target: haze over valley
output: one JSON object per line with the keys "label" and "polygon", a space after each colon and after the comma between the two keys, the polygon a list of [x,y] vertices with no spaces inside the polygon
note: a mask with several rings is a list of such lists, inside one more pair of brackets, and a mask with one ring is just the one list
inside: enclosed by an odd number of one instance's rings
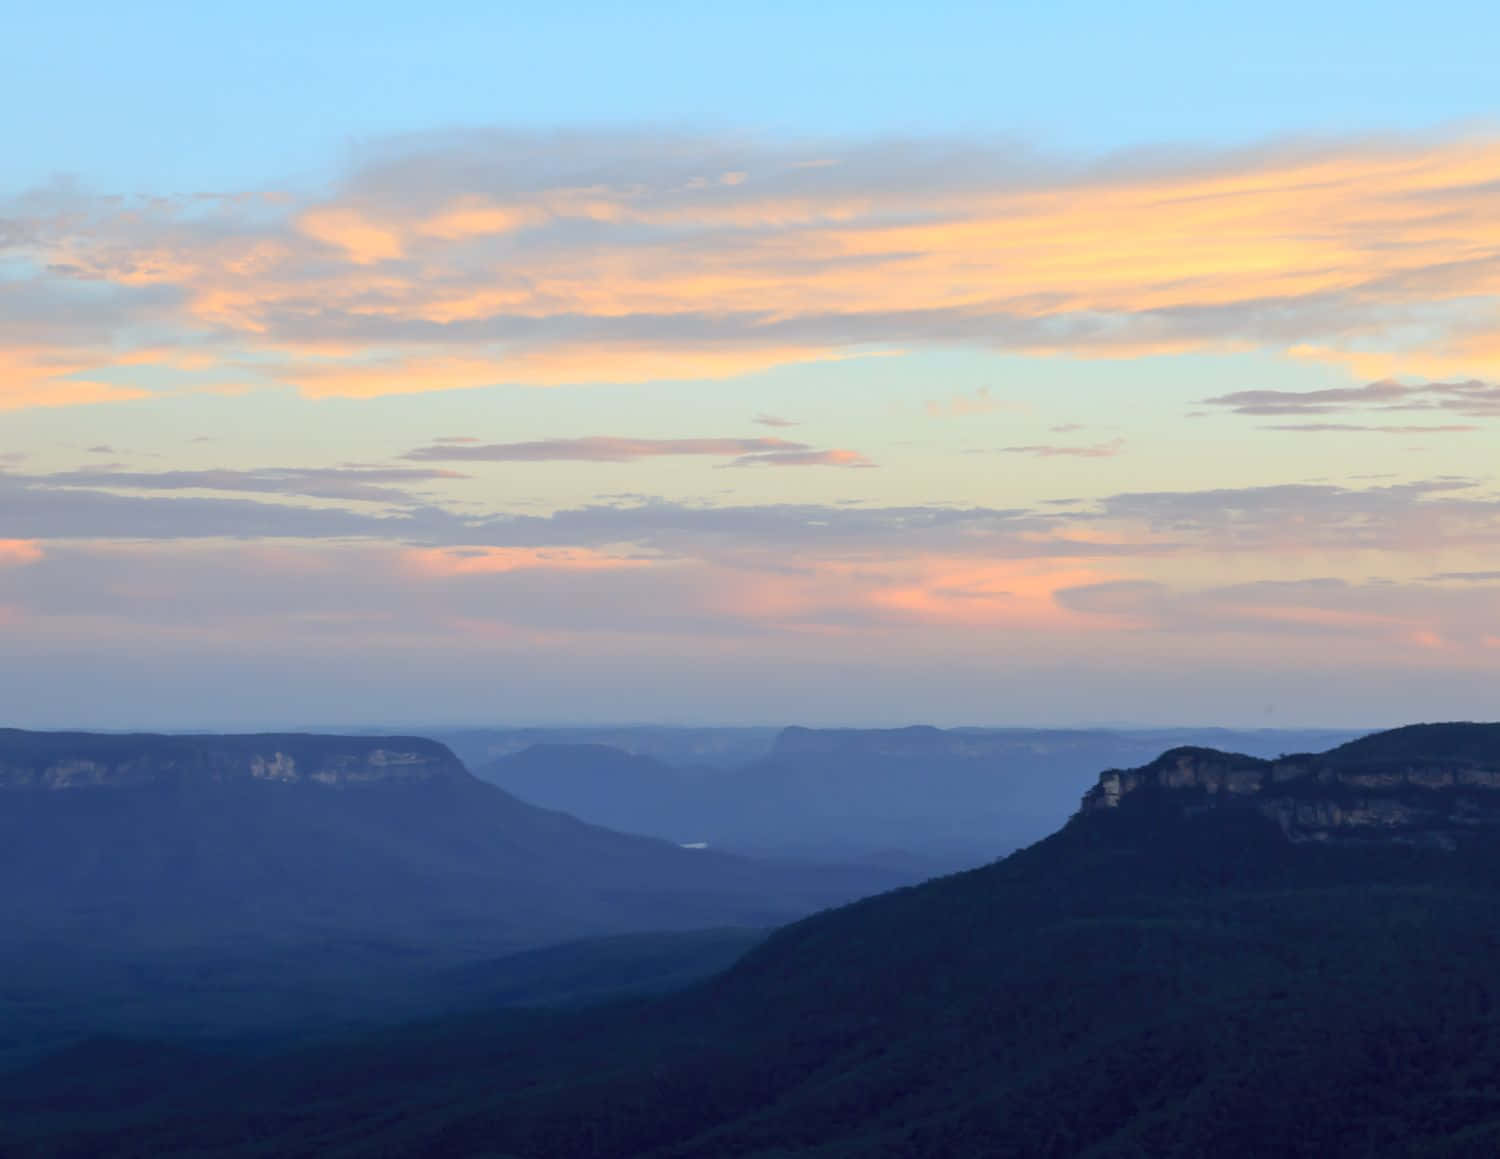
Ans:
{"label": "haze over valley", "polygon": [[[841,1154],[1260,1154],[1482,1153],[1500,1137],[1493,1035],[1500,725],[1434,724],[1369,735],[1324,751],[1265,758],[1182,744],[1131,770],[1103,770],[1058,831],[1008,858],[801,919],[772,933],[754,926],[876,884],[850,875],[732,858],[608,832],[522,803],[470,777],[442,745],[410,737],[1,735],[8,879],[49,885],[7,897],[6,959],[22,966],[5,993],[1,1144],[10,1155],[602,1155]],[[900,753],[943,737],[903,733],[792,737],[791,747],[845,757],[851,748]],[[494,957],[495,939],[555,939],[561,930],[717,921],[720,928],[603,936]],[[74,974],[24,975],[29,937],[72,946]],[[127,955],[112,978],[101,945]],[[277,977],[256,971],[270,951]]]}

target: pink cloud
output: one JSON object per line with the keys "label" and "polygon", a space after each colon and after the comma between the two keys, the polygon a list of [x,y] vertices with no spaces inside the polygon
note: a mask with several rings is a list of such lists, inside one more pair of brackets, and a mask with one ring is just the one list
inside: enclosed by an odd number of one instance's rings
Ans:
{"label": "pink cloud", "polygon": [[653,439],[610,436],[551,439],[501,444],[477,444],[429,446],[409,452],[404,458],[421,461],[518,462],[571,461],[628,462],[644,458],[682,456],[706,456],[727,457],[750,454],[809,450],[808,445],[775,438],[695,438]]}
{"label": "pink cloud", "polygon": [[990,453],[1001,454],[1027,455],[1044,458],[1062,457],[1087,458],[1108,458],[1117,456],[1123,452],[1125,445],[1124,438],[1117,438],[1107,442],[1087,445],[1037,444],[1007,446],[993,449]]}
{"label": "pink cloud", "polygon": [[773,437],[648,439],[613,436],[594,436],[496,444],[455,443],[449,440],[408,452],[404,458],[420,461],[513,462],[583,461],[588,462],[633,462],[641,459],[679,456],[733,458],[732,466],[758,465],[792,467],[811,466],[866,467],[875,465],[859,452],[843,449],[816,449],[807,444]]}
{"label": "pink cloud", "polygon": [[824,450],[779,450],[742,455],[729,465],[737,467],[759,466],[788,467],[823,466],[853,468],[867,468],[877,466],[865,456],[855,451],[844,449]]}
{"label": "pink cloud", "polygon": [[[1033,355],[1105,356],[1256,348],[1398,373],[1453,372],[1455,390],[1469,376],[1500,372],[1500,242],[1488,189],[1500,179],[1500,141],[1476,137],[1376,145],[1365,140],[1098,166],[1042,161],[1019,176],[1012,155],[977,143],[945,145],[950,164],[914,166],[900,147],[850,144],[814,156],[794,144],[739,144],[736,169],[723,168],[722,141],[603,134],[584,140],[477,132],[404,139],[315,197],[126,198],[68,193],[65,206],[34,199],[16,220],[22,260],[39,272],[26,300],[46,303],[45,316],[0,354],[28,365],[1,377],[0,407],[76,404],[125,398],[104,372],[127,363],[133,337],[149,329],[168,347],[201,345],[199,371],[252,367],[256,390],[287,383],[310,397],[360,397],[489,386],[722,379],[800,363],[952,346]],[[1403,396],[1468,413],[1493,403],[1475,394]],[[934,404],[941,413],[982,413],[1005,405],[982,394]],[[702,159],[699,182],[682,177],[696,150]]]}
{"label": "pink cloud", "polygon": [[955,394],[944,402],[929,401],[923,405],[929,417],[968,417],[998,413],[1024,413],[1031,409],[1028,404],[993,398],[989,387],[982,387],[971,395]]}
{"label": "pink cloud", "polygon": [[40,544],[32,540],[8,539],[0,539],[0,566],[19,566],[35,563],[41,560],[44,554]]}
{"label": "pink cloud", "polygon": [[402,564],[408,570],[425,578],[443,578],[502,573],[523,570],[585,571],[605,571],[649,566],[651,561],[637,557],[625,557],[582,548],[530,548],[452,547],[448,548],[408,549],[402,553]]}

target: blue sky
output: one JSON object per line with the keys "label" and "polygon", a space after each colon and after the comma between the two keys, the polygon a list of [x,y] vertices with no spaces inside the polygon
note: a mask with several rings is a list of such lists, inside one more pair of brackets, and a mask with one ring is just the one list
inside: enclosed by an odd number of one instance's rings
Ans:
{"label": "blue sky", "polygon": [[0,170],[0,649],[0,690],[17,724],[117,726],[642,719],[830,723],[1257,723],[1394,724],[1414,716],[1491,715],[1500,651],[1500,135],[1492,79],[1498,10],[1479,4],[369,4],[28,6],[10,18],[0,97],[13,111]]}
{"label": "blue sky", "polygon": [[65,172],[117,188],[158,192],[325,178],[344,147],[366,139],[459,126],[688,126],[816,136],[996,134],[1046,148],[1099,151],[1180,143],[1219,145],[1282,135],[1409,131],[1494,116],[1492,46],[1500,36],[1498,10],[1484,3],[1299,3],[1284,0],[1248,5],[1184,3],[763,3],[321,3],[148,3],[25,5],[10,15],[0,100],[28,112],[7,126],[7,185],[23,185]]}

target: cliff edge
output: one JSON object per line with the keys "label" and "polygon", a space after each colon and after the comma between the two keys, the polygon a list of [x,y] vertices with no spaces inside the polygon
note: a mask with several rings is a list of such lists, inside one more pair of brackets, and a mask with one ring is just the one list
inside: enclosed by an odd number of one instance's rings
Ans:
{"label": "cliff edge", "polygon": [[250,781],[315,784],[342,787],[375,783],[428,781],[469,776],[459,760],[442,744],[418,737],[355,737],[306,734],[183,735],[42,732],[0,728],[0,790],[75,790]]}
{"label": "cliff edge", "polygon": [[1253,811],[1274,821],[1288,841],[1338,843],[1392,842],[1453,850],[1476,834],[1500,829],[1500,724],[1462,723],[1413,725],[1367,736],[1320,754],[1297,754],[1270,760],[1194,747],[1171,749],[1141,768],[1105,771],[1082,800],[1078,818],[1105,813],[1167,812],[1184,818],[1226,808]]}

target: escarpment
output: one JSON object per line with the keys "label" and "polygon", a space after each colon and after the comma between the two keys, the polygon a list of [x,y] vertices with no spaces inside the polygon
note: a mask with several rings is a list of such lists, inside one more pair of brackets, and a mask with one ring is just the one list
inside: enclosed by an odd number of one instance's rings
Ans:
{"label": "escarpment", "polygon": [[1105,771],[1081,801],[1080,817],[1109,812],[1125,814],[1155,812],[1187,817],[1224,809],[1250,810],[1271,819],[1291,842],[1364,843],[1383,841],[1451,849],[1478,834],[1500,829],[1500,724],[1419,724],[1365,737],[1320,754],[1298,754],[1270,760],[1200,748],[1173,748],[1143,768]]}
{"label": "escarpment", "polygon": [[193,735],[52,733],[0,729],[0,789],[38,790],[115,789],[136,787],[246,781],[313,784],[342,787],[374,783],[427,781],[467,775],[458,759],[442,744],[418,737],[347,737],[304,734]]}

